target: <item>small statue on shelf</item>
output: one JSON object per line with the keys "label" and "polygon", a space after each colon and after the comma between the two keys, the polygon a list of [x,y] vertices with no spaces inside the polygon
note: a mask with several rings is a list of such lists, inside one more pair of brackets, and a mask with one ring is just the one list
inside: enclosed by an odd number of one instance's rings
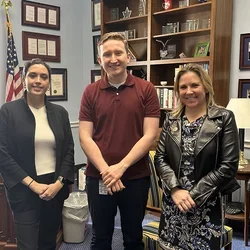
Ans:
{"label": "small statue on shelf", "polygon": [[133,11],[128,9],[130,8],[126,7],[125,11],[122,12],[123,16],[123,18],[130,18],[132,12]]}
{"label": "small statue on shelf", "polygon": [[155,40],[158,42],[162,44],[163,46],[162,50],[161,48],[160,51],[159,50],[160,54],[161,59],[167,59],[168,52],[167,49],[166,45],[167,47],[167,43],[172,39],[167,40],[164,44],[164,42],[160,40]]}

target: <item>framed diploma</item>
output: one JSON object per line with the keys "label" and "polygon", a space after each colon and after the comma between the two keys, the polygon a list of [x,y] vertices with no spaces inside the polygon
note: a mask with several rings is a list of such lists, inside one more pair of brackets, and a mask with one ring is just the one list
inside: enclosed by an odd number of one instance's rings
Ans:
{"label": "framed diploma", "polygon": [[33,58],[40,58],[45,61],[52,62],[59,62],[61,61],[60,42],[60,36],[38,33],[22,31],[22,42],[23,60],[29,60]]}
{"label": "framed diploma", "polygon": [[101,1],[99,0],[92,0],[92,31],[96,31],[100,30],[101,24]]}
{"label": "framed diploma", "polygon": [[68,100],[67,83],[67,69],[65,68],[53,68],[51,69],[52,71],[50,87],[46,94],[48,98],[48,100],[53,101],[66,101]]}
{"label": "framed diploma", "polygon": [[22,25],[33,26],[50,29],[60,30],[60,7],[41,3],[24,0],[22,0]]}
{"label": "framed diploma", "polygon": [[100,78],[101,80],[101,70],[91,70],[91,83],[93,83],[99,80]]}

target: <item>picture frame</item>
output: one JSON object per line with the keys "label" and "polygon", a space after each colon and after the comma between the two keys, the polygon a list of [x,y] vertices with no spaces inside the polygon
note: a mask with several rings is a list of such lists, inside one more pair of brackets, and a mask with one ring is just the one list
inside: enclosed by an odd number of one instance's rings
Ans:
{"label": "picture frame", "polygon": [[130,56],[130,61],[133,62],[137,61],[138,56],[132,47],[129,45],[128,48],[128,52]]}
{"label": "picture frame", "polygon": [[100,35],[97,35],[93,36],[93,52],[94,60],[94,64],[99,64],[97,58],[98,60],[98,47],[97,49],[98,43],[99,41],[101,36]]}
{"label": "picture frame", "polygon": [[128,40],[135,39],[136,37],[136,30],[135,29],[131,29],[129,30],[125,30],[125,38]]}
{"label": "picture frame", "polygon": [[38,57],[45,61],[52,62],[60,62],[61,60],[61,45],[60,36],[51,35],[47,34],[30,32],[22,31],[22,44],[23,60],[30,60],[34,58]]}
{"label": "picture frame", "polygon": [[239,79],[238,86],[238,98],[250,98],[250,79]]}
{"label": "picture frame", "polygon": [[[65,68],[51,68],[51,80],[50,87],[46,93],[47,99],[50,101],[66,101],[68,100],[67,73],[67,69]],[[22,76],[23,67],[19,67]]]}
{"label": "picture frame", "polygon": [[99,80],[99,78],[100,80],[102,76],[101,75],[101,70],[91,70],[91,83],[93,83]]}
{"label": "picture frame", "polygon": [[99,0],[92,0],[92,31],[99,31],[101,27],[101,1]]}
{"label": "picture frame", "polygon": [[210,42],[208,41],[205,42],[197,43],[195,50],[194,57],[203,57],[207,56],[209,49]]}
{"label": "picture frame", "polygon": [[21,10],[22,12],[21,19],[22,17],[22,25],[31,26],[50,29],[60,30],[60,8],[61,7],[52,5],[35,2],[24,0],[22,0]]}
{"label": "picture frame", "polygon": [[240,52],[239,65],[239,69],[241,70],[245,70],[250,69],[250,33],[246,33],[248,34],[241,34],[240,37]]}

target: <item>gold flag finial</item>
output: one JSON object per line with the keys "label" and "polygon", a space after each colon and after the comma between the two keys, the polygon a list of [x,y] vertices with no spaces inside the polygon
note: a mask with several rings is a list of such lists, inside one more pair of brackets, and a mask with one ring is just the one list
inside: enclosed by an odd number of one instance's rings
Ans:
{"label": "gold flag finial", "polygon": [[11,8],[13,6],[11,1],[9,0],[2,0],[1,6],[4,6],[6,13],[8,12],[10,6]]}

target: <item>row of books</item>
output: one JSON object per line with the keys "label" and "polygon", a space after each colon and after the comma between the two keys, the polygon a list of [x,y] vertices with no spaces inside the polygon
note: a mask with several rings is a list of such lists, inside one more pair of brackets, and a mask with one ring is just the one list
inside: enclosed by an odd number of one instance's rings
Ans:
{"label": "row of books", "polygon": [[[179,71],[184,68],[187,64],[180,64],[179,67],[175,68],[174,83],[176,78],[176,77]],[[209,64],[207,63],[199,63],[208,74],[209,71]]]}
{"label": "row of books", "polygon": [[168,109],[172,109],[176,107],[177,101],[177,100],[174,94],[174,90],[166,87],[156,87],[156,91],[159,99],[160,104],[160,108]]}

